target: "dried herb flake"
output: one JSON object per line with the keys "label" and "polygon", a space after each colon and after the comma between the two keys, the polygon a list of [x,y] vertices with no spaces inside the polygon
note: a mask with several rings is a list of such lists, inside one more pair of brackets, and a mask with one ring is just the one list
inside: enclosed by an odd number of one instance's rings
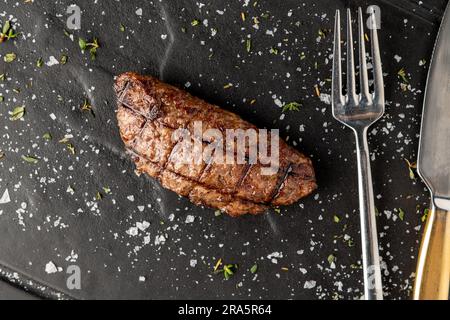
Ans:
{"label": "dried herb flake", "polygon": [[409,172],[409,176],[411,180],[415,180],[415,175],[413,169],[417,169],[417,163],[415,162],[411,163],[409,160],[405,159],[406,163],[407,163]]}
{"label": "dried herb flake", "polygon": [[90,42],[88,42],[84,39],[80,37],[78,42],[79,44],[80,49],[84,52],[85,50],[89,49],[90,55],[92,60],[96,59],[97,49],[101,47],[100,46],[98,39],[94,37],[92,41]]}
{"label": "dried herb flake", "polygon": [[45,133],[43,136],[44,139],[48,141],[52,140],[52,135],[49,133]]}
{"label": "dried herb flake", "polygon": [[403,210],[403,209],[400,208],[398,209],[399,213],[398,215],[400,220],[403,221],[404,221],[405,213]]}
{"label": "dried herb flake", "polygon": [[34,164],[38,163],[39,159],[37,157],[31,156],[27,155],[29,156],[22,155],[22,159],[26,162],[29,163]]}
{"label": "dried herb flake", "polygon": [[11,39],[16,38],[18,35],[13,28],[12,29],[11,23],[8,19],[3,25],[2,30],[0,34],[0,43],[4,42]]}
{"label": "dried herb flake", "polygon": [[297,102],[292,102],[285,104],[283,107],[282,112],[293,111],[299,111],[301,106],[301,104]]}
{"label": "dried herb flake", "polygon": [[60,63],[63,65],[64,65],[66,64],[68,60],[68,56],[64,54],[63,54],[60,59]]}
{"label": "dried herb flake", "polygon": [[22,119],[25,113],[25,107],[23,106],[19,106],[15,108],[10,113],[10,120],[12,121],[16,121]]}
{"label": "dried herb flake", "polygon": [[6,63],[10,63],[13,62],[16,58],[17,57],[15,53],[8,53],[4,55],[4,60]]}
{"label": "dried herb flake", "polygon": [[409,83],[409,79],[407,77],[406,72],[404,68],[403,68],[399,70],[397,74],[398,74],[398,75],[406,85],[407,84]]}
{"label": "dried herb flake", "polygon": [[329,264],[331,265],[335,262],[336,258],[333,254],[330,254],[327,259]]}
{"label": "dried herb flake", "polygon": [[246,42],[246,51],[249,52],[251,51],[252,45],[251,39],[247,39]]}

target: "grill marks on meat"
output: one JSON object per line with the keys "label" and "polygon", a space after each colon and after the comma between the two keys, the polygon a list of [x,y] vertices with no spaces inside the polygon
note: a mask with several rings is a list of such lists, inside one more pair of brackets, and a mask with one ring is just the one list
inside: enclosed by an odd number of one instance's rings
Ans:
{"label": "grill marks on meat", "polygon": [[[196,139],[203,144],[203,149],[215,140],[194,136],[194,121],[202,121],[203,132],[209,129],[220,129],[225,137],[225,129],[258,129],[232,113],[209,104],[175,87],[165,84],[154,78],[141,76],[134,73],[125,73],[116,78],[115,89],[118,99],[117,118],[122,139],[133,157],[137,170],[159,180],[162,186],[190,199],[193,203],[220,209],[232,216],[247,214],[258,214],[266,211],[268,206],[288,205],[311,193],[316,187],[314,171],[311,160],[295,150],[280,139],[279,148],[279,167],[273,175],[261,175],[262,164],[217,164],[213,159],[219,155],[213,154],[209,162],[186,164],[182,161],[182,147],[184,140],[172,141],[172,135],[177,128],[187,128],[191,134],[190,139]],[[202,157],[202,152],[194,150],[194,157]]]}

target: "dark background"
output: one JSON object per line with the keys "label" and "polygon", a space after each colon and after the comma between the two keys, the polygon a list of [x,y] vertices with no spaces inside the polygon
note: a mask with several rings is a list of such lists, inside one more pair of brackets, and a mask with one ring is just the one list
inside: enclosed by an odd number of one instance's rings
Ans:
{"label": "dark background", "polygon": [[[0,5],[1,20],[12,19],[14,28],[22,34],[17,40],[0,44],[0,74],[6,73],[6,80],[0,83],[0,93],[6,100],[0,103],[0,149],[6,154],[0,162],[0,196],[8,189],[12,202],[0,205],[0,274],[3,280],[24,288],[39,296],[52,298],[231,299],[359,299],[363,288],[359,228],[355,149],[352,133],[333,120],[330,106],[315,95],[315,84],[323,94],[330,94],[332,31],[335,10],[377,4],[381,7],[382,27],[380,34],[386,85],[387,113],[370,134],[374,183],[386,299],[408,299],[411,294],[418,248],[423,226],[422,217],[429,201],[429,194],[422,182],[411,179],[405,159],[414,162],[416,158],[424,87],[433,44],[447,0],[403,1],[256,1],[171,1],[36,1],[32,3],[3,0]],[[278,128],[285,139],[314,160],[319,187],[316,194],[292,206],[261,216],[235,219],[225,216],[215,217],[213,210],[199,208],[163,189],[152,179],[137,176],[119,138],[114,110],[113,76],[125,71],[134,71],[155,76],[236,113],[260,127]],[[81,30],[71,31],[74,41],[65,35],[67,6],[74,3],[82,7]],[[94,62],[78,48],[78,36],[89,40],[97,36],[101,46]],[[228,281],[212,270],[218,258],[240,265],[236,274]],[[82,279],[82,290],[68,290],[66,268],[70,265],[80,266]],[[283,114],[275,99],[301,102],[300,111]],[[58,60],[64,54],[68,56],[68,64],[37,67],[36,62],[40,57],[47,63],[52,55]],[[10,122],[8,112],[18,105],[27,107],[23,121]],[[150,222],[150,227],[133,237],[126,232],[141,221]],[[404,92],[397,74],[402,67],[406,71],[410,87]],[[59,140],[71,133],[75,156]],[[10,285],[0,284],[0,298],[14,296]],[[79,110],[85,98],[89,100],[95,115]],[[37,165],[23,162],[21,155],[33,155],[40,159]],[[10,52],[18,54],[14,63],[3,63],[3,55]],[[59,272],[48,274],[44,269],[50,261],[60,268]],[[259,17],[259,30],[253,27],[252,17]],[[248,270],[256,263],[259,267],[256,276]],[[54,137],[50,142],[42,138],[47,131]],[[245,40],[251,38],[251,50],[247,53]],[[188,216],[194,216],[194,223],[185,223]],[[104,194],[101,200],[96,199],[96,192]],[[278,54],[270,53],[272,47],[277,47]],[[111,195],[102,191],[108,185]],[[163,236],[166,242],[154,243]],[[201,23],[192,27],[194,18]],[[140,7],[143,15],[135,14]],[[229,82],[233,87],[224,89]]]}

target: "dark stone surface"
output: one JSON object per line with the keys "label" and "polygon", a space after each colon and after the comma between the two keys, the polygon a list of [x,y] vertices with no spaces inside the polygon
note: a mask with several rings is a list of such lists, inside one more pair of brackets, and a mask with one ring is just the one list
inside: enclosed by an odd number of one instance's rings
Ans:
{"label": "dark stone surface", "polygon": [[[357,266],[360,256],[355,147],[352,133],[333,120],[330,107],[316,96],[314,86],[319,85],[322,93],[329,94],[330,86],[333,18],[336,8],[367,6],[367,1],[257,1],[235,1],[37,1],[29,3],[6,0],[0,4],[1,19],[13,18],[13,25],[22,35],[16,40],[0,44],[0,74],[7,74],[6,80],[0,83],[0,93],[6,100],[0,103],[0,149],[6,154],[0,162],[0,197],[8,190],[12,202],[0,205],[0,261],[3,277],[22,285],[33,286],[44,295],[61,298],[55,291],[76,298],[193,298],[352,299],[361,297],[362,273]],[[314,159],[320,188],[317,193],[295,205],[262,216],[233,219],[225,216],[215,217],[213,210],[199,208],[163,189],[153,180],[137,176],[118,136],[114,110],[113,76],[125,71],[134,71],[153,75],[234,112],[261,127],[279,128],[283,137]],[[372,164],[383,263],[385,291],[388,299],[407,299],[410,295],[422,226],[422,215],[429,202],[428,192],[420,181],[410,179],[405,159],[412,161],[416,159],[421,109],[428,65],[439,22],[447,1],[405,1],[375,1],[382,9],[381,45],[386,76],[387,113],[370,134],[370,146],[374,154]],[[67,18],[66,7],[76,2],[83,9],[81,30],[73,31],[74,42],[63,33]],[[79,51],[78,37],[99,39],[101,46],[94,62]],[[237,272],[228,282],[211,271],[219,257],[225,262],[240,264]],[[69,290],[66,285],[68,265],[78,265],[81,271],[81,290]],[[303,103],[299,112],[286,112],[284,119],[276,98],[285,103],[295,101]],[[40,57],[47,63],[53,55],[58,61],[63,53],[68,56],[68,64],[37,67],[36,62]],[[18,105],[27,107],[23,121],[10,121],[8,112]],[[402,68],[408,73],[410,88],[403,92],[397,72]],[[144,220],[151,226],[134,237],[126,232]],[[74,135],[70,140],[77,152],[74,156],[60,140],[67,134]],[[95,115],[79,110],[85,98],[91,103]],[[37,165],[23,162],[21,155],[33,155],[40,159]],[[11,51],[18,55],[13,63],[4,63],[2,57]],[[45,270],[50,261],[61,270],[50,275]],[[251,36],[251,51],[247,53],[244,41]],[[248,271],[256,262],[259,268],[256,276]],[[252,17],[259,17],[259,30],[253,27]],[[54,137],[50,142],[42,138],[47,131]],[[330,254],[335,257],[334,267],[328,262]],[[200,19],[200,25],[191,26],[193,19]],[[327,35],[318,41],[319,29]],[[96,192],[104,194],[102,200],[96,200]],[[269,53],[271,47],[277,47],[278,54]],[[405,212],[403,220],[399,218],[399,208]],[[102,188],[108,186],[112,194],[106,194]],[[246,12],[246,20],[242,21],[240,12]],[[185,223],[191,215],[195,222]],[[143,15],[135,14],[140,7]],[[119,30],[122,22],[125,32]],[[233,87],[224,89],[229,82]]]}
{"label": "dark stone surface", "polygon": [[34,300],[38,299],[37,297],[27,292],[20,288],[11,285],[3,281],[0,281],[0,300]]}

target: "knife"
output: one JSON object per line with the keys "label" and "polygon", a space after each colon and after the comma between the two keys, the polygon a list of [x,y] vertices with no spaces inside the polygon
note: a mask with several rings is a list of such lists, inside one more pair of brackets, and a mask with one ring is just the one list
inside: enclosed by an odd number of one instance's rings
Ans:
{"label": "knife", "polygon": [[431,208],[429,212],[419,253],[416,277],[413,293],[413,299],[420,300],[448,300],[449,296],[450,266],[450,2],[445,12],[434,51],[428,78],[422,120],[418,160],[418,173],[430,190],[431,196]]}

